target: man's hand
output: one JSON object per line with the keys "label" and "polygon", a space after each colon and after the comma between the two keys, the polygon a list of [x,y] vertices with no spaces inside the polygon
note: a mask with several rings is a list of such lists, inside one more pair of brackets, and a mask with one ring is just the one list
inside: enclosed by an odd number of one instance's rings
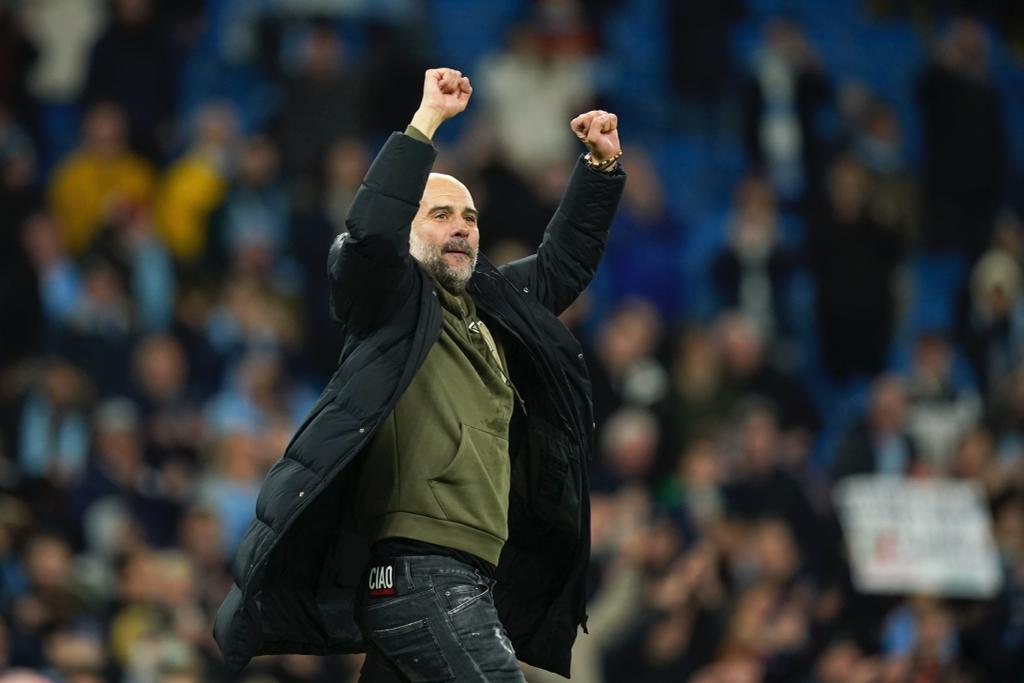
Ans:
{"label": "man's hand", "polygon": [[423,94],[420,106],[410,123],[429,138],[432,138],[437,129],[444,121],[461,113],[467,106],[472,90],[468,77],[464,77],[460,71],[447,68],[438,68],[425,71]]}
{"label": "man's hand", "polygon": [[605,161],[614,157],[621,151],[617,129],[617,118],[615,114],[600,110],[594,110],[578,116],[571,121],[571,127],[574,133],[587,147],[593,160],[598,163]]}

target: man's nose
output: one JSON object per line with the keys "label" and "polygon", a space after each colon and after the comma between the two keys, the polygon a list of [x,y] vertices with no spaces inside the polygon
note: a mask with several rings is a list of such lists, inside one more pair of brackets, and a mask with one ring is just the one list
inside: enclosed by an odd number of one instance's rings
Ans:
{"label": "man's nose", "polygon": [[451,232],[451,236],[467,237],[470,232],[470,227],[464,218],[460,216],[455,219],[452,223]]}

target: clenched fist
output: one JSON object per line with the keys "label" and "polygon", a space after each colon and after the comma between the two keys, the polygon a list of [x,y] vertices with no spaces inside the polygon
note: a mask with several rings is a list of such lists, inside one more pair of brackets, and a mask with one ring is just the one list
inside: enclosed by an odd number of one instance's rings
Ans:
{"label": "clenched fist", "polygon": [[472,92],[472,87],[468,79],[458,70],[447,68],[427,69],[424,78],[423,95],[420,105],[411,123],[424,134],[432,138],[440,124],[465,110]]}
{"label": "clenched fist", "polygon": [[571,122],[571,127],[574,133],[587,147],[592,159],[598,163],[608,160],[619,154],[621,150],[617,128],[617,118],[615,114],[600,110],[593,110],[575,117]]}

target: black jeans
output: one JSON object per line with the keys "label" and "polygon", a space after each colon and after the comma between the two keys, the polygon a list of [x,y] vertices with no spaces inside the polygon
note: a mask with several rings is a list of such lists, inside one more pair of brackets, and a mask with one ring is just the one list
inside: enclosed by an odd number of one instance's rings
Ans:
{"label": "black jeans", "polygon": [[524,682],[512,645],[498,617],[493,598],[494,581],[469,565],[448,557],[431,555],[398,557],[371,561],[365,573],[356,615],[367,644],[367,655],[359,680],[364,683],[467,681],[507,681]]}

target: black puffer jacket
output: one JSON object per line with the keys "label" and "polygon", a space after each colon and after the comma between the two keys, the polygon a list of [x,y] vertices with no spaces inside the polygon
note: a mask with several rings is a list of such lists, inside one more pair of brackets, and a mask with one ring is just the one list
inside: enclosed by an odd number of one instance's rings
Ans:
{"label": "black puffer jacket", "polygon": [[[238,671],[256,654],[361,652],[363,639],[353,617],[353,601],[368,554],[367,542],[354,527],[351,506],[361,453],[425,359],[441,330],[442,313],[431,278],[408,253],[409,231],[435,155],[434,147],[397,133],[390,138],[367,173],[346,221],[349,232],[335,241],[329,261],[333,313],[346,335],[337,370],[279,461],[269,471],[260,493],[254,519],[231,565],[235,583],[217,613],[213,632],[229,666]],[[594,441],[590,385],[579,344],[556,317],[588,284],[602,255],[625,178],[621,171],[606,175],[578,163],[562,201],[536,254],[497,269],[482,256],[468,287],[482,318],[502,333],[511,376],[524,399],[526,414],[518,410],[509,429],[512,464],[508,539],[498,564],[496,601],[500,616],[522,661],[568,676],[571,650],[579,624],[585,622],[584,581],[589,555],[589,502],[586,464]]]}

